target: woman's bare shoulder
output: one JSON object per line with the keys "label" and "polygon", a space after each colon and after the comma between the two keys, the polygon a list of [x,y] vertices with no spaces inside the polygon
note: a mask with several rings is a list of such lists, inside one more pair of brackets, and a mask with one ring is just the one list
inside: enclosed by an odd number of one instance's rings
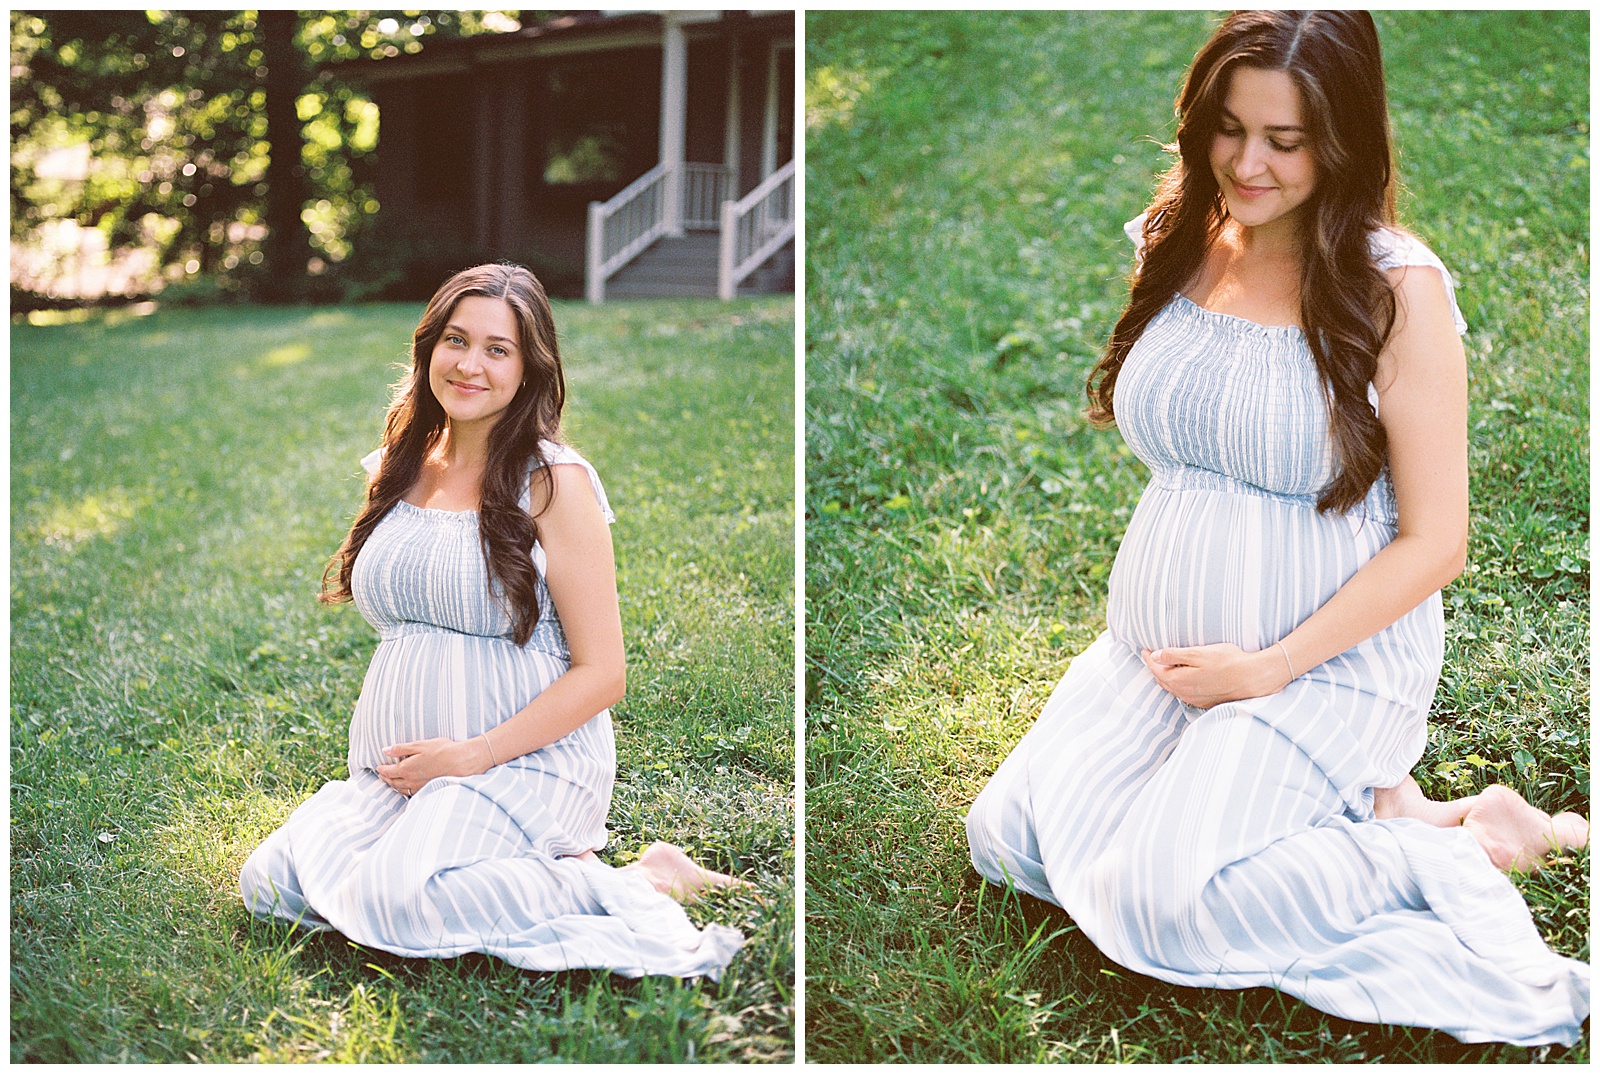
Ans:
{"label": "woman's bare shoulder", "polygon": [[[592,503],[608,524],[615,521],[605,490],[593,465],[571,446],[547,440],[540,443],[543,468],[536,466],[530,476],[529,510],[536,517],[541,517],[552,510],[587,510]],[[548,472],[548,482],[540,473],[541,468]]]}
{"label": "woman's bare shoulder", "polygon": [[1460,310],[1456,296],[1457,282],[1440,257],[1418,236],[1398,226],[1391,225],[1374,230],[1369,240],[1374,261],[1396,290],[1396,298],[1403,306],[1416,308],[1419,302],[1428,307],[1437,298],[1444,303],[1456,334],[1464,334],[1467,330],[1467,324]]}

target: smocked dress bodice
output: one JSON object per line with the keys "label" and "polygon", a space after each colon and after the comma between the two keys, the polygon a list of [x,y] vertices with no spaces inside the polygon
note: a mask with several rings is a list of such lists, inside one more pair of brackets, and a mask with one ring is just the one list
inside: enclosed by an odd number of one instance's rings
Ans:
{"label": "smocked dress bodice", "polygon": [[[481,550],[477,511],[445,511],[418,507],[403,500],[396,504],[373,532],[352,571],[352,591],[356,607],[384,641],[419,632],[439,631],[512,642],[512,625],[498,586],[492,584]],[[569,659],[565,635],[541,570],[537,591],[539,618],[526,647]],[[536,547],[535,562],[542,567],[542,550]]]}
{"label": "smocked dress bodice", "polygon": [[[1313,356],[1300,327],[1266,325],[1205,309],[1180,293],[1153,319],[1129,355],[1117,383],[1117,426],[1129,447],[1151,471],[1153,481],[1167,488],[1202,488],[1274,496],[1311,508],[1334,472],[1327,409]],[[1396,520],[1392,490],[1385,471],[1356,513],[1388,523]]]}

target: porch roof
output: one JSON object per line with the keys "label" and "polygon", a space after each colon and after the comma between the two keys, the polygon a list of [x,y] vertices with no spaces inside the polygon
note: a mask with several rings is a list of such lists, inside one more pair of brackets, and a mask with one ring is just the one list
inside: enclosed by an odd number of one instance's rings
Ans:
{"label": "porch roof", "polygon": [[[661,44],[664,19],[661,11],[606,12],[584,11],[557,16],[508,33],[483,34],[464,38],[445,38],[428,41],[420,52],[385,58],[365,58],[326,64],[324,69],[366,84],[465,72],[484,66],[539,57]],[[685,12],[684,31],[692,37],[719,28],[727,32],[741,25],[792,26],[793,9]]]}

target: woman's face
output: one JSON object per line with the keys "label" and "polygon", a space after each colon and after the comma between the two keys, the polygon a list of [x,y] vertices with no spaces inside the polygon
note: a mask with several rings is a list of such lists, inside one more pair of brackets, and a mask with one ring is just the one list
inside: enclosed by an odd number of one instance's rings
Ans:
{"label": "woman's face", "polygon": [[502,299],[469,295],[458,302],[432,352],[429,369],[429,385],[454,426],[484,423],[490,428],[514,398],[523,378],[523,363],[516,317],[508,304]]}
{"label": "woman's face", "polygon": [[1225,199],[1230,216],[1245,227],[1257,227],[1279,221],[1293,221],[1316,189],[1316,166],[1303,119],[1301,93],[1287,72],[1237,66],[1232,72],[1210,155],[1211,168]]}

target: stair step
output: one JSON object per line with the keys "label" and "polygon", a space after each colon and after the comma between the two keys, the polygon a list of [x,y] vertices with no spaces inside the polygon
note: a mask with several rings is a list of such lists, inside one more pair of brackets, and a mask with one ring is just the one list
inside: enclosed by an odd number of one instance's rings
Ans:
{"label": "stair step", "polygon": [[609,299],[667,297],[715,297],[717,292],[715,287],[662,286],[633,286],[613,289],[608,287],[605,297]]}
{"label": "stair step", "polygon": [[[627,298],[642,297],[716,296],[718,283],[719,236],[714,232],[690,232],[683,236],[660,239],[607,281],[605,287],[607,297]],[[793,289],[793,245],[786,248],[788,261],[784,262],[785,252],[780,252],[748,277],[737,290],[741,296]]]}
{"label": "stair step", "polygon": [[637,279],[678,279],[682,278],[715,281],[718,275],[715,266],[671,264],[638,265],[633,271],[621,271],[612,280]]}

